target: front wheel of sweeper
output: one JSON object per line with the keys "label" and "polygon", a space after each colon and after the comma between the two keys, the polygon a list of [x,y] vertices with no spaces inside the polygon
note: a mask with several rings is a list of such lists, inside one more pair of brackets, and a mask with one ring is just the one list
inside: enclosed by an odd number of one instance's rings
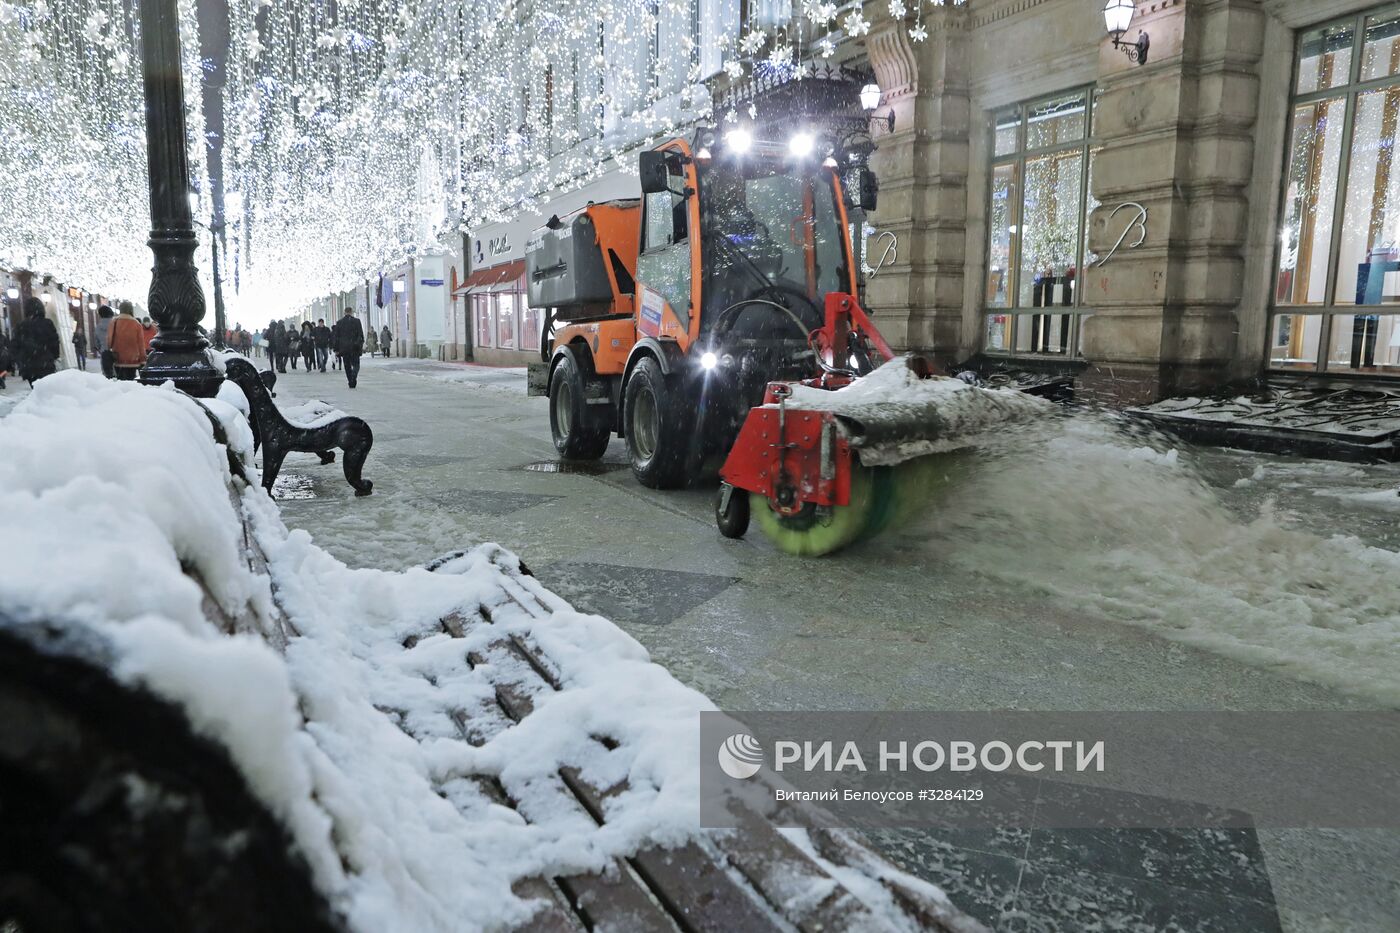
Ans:
{"label": "front wheel of sweeper", "polygon": [[716,522],[720,533],[727,538],[736,539],[742,538],[749,528],[751,515],[750,494],[743,490],[735,488],[723,482],[717,492],[715,508]]}
{"label": "front wheel of sweeper", "polygon": [[692,439],[691,420],[678,390],[679,386],[665,376],[655,359],[645,358],[639,362],[628,381],[624,393],[625,437],[633,474],[646,487],[660,489],[680,487],[687,481],[686,469]]}
{"label": "front wheel of sweeper", "polygon": [[779,550],[792,555],[813,557],[833,553],[865,537],[873,522],[880,525],[888,497],[890,479],[888,469],[856,467],[852,471],[850,500],[848,505],[834,507],[829,516],[821,517],[812,509],[794,516],[786,516],[774,511],[766,497],[756,493],[751,494],[751,509],[760,528]]}

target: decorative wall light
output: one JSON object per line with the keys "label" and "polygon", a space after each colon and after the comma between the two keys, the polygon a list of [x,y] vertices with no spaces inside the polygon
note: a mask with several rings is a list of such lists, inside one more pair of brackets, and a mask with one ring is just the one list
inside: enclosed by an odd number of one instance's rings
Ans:
{"label": "decorative wall light", "polygon": [[1146,32],[1140,30],[1137,40],[1131,43],[1123,41],[1122,37],[1127,30],[1136,11],[1134,0],[1108,0],[1104,8],[1104,17],[1107,30],[1112,39],[1114,48],[1124,52],[1130,60],[1141,65],[1147,62],[1150,45],[1150,38]]}
{"label": "decorative wall light", "polygon": [[882,91],[877,83],[869,83],[864,86],[859,95],[862,108],[868,113],[872,132],[876,125],[883,124],[887,127],[887,132],[893,132],[895,124],[895,113],[892,106],[888,115],[884,117],[877,117],[873,113],[880,105]]}

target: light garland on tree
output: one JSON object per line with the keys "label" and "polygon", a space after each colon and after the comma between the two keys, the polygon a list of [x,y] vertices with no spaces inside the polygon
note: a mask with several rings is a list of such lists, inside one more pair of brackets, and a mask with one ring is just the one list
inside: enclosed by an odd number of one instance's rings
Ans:
{"label": "light garland on tree", "polygon": [[[152,256],[146,245],[150,224],[138,9],[124,0],[35,0],[29,3],[0,2],[0,125],[6,128],[0,163],[0,267],[32,270],[72,287],[142,301],[149,285]],[[203,140],[204,123],[197,90],[187,96],[191,176],[197,190],[208,191]],[[198,89],[200,61],[193,0],[180,0],[181,36],[186,86]],[[196,259],[207,277],[206,245]]]}

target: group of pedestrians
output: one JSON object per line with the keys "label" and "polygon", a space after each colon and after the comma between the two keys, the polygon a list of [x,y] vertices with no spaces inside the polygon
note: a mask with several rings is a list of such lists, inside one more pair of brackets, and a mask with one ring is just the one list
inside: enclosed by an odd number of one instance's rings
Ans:
{"label": "group of pedestrians", "polygon": [[[23,304],[23,318],[11,340],[0,333],[0,389],[5,388],[5,378],[15,373],[32,385],[40,379],[57,371],[60,354],[60,340],[57,328],[47,314],[43,301],[31,295]],[[149,347],[158,330],[149,318],[138,320],[130,301],[122,301],[118,315],[107,305],[100,307],[94,331],[95,347],[103,373],[108,378],[134,380],[147,358]],[[71,338],[79,368],[87,369],[87,336],[80,330]]]}
{"label": "group of pedestrians", "polygon": [[365,348],[365,336],[363,327],[351,308],[346,308],[342,319],[332,328],[321,318],[314,324],[304,321],[300,328],[289,328],[281,321],[272,322],[262,333],[260,343],[266,347],[269,359],[278,372],[286,373],[289,362],[293,371],[297,370],[299,360],[303,363],[307,372],[327,372],[328,364],[334,368],[344,369],[349,387],[354,389],[357,385],[360,358]]}

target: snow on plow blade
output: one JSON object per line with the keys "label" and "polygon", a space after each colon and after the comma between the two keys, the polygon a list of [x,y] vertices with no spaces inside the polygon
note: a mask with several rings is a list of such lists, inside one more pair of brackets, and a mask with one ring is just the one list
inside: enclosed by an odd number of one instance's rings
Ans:
{"label": "snow on plow blade", "polygon": [[919,457],[942,453],[968,446],[1003,424],[1034,419],[1049,411],[1049,403],[1017,391],[983,389],[954,378],[920,375],[921,363],[918,357],[901,356],[841,389],[831,390],[795,385],[786,405],[791,409],[829,412],[864,466],[890,466]]}
{"label": "snow on plow blade", "polygon": [[918,357],[901,357],[838,388],[832,379],[770,384],[764,405],[751,410],[720,473],[724,482],[716,508],[721,531],[734,538],[744,533],[750,513],[777,547],[789,553],[813,556],[829,553],[885,530],[913,513],[957,477],[957,451],[972,446],[1001,426],[1045,415],[1050,403],[1012,390],[987,390],[956,379],[928,375],[927,362]]}

